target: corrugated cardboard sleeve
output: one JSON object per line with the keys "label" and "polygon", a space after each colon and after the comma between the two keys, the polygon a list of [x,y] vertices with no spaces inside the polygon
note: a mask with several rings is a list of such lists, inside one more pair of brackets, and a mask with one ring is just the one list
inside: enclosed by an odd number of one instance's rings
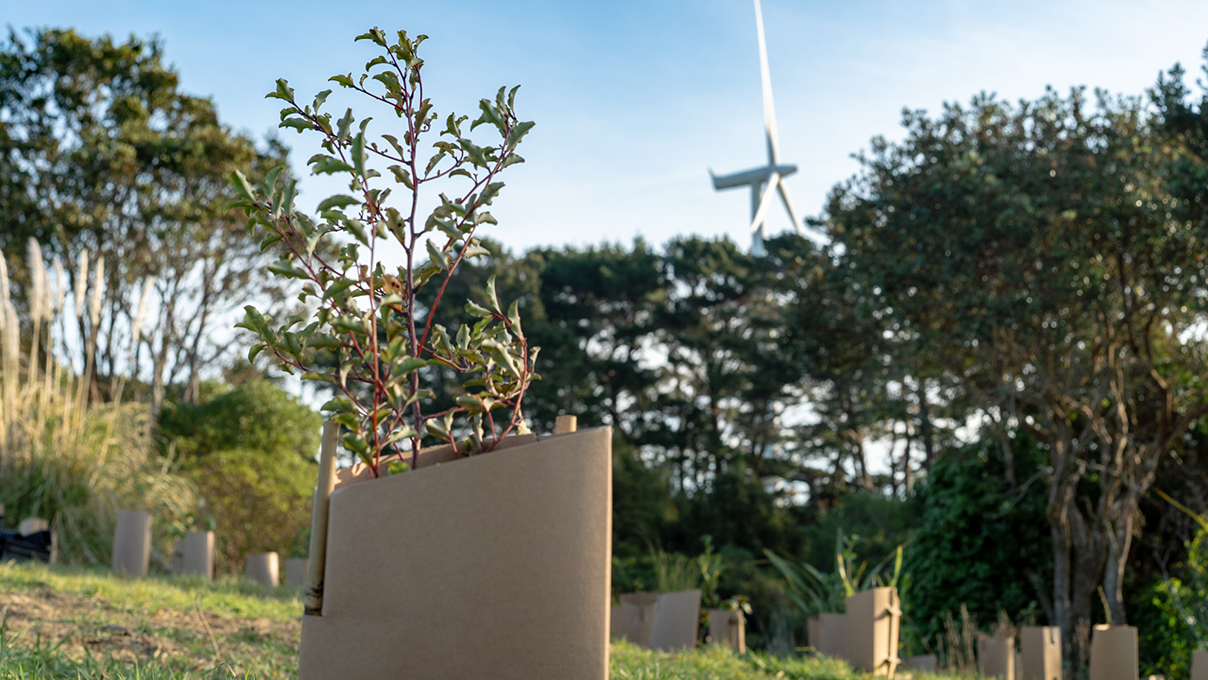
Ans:
{"label": "corrugated cardboard sleeve", "polygon": [[300,670],[301,680],[362,679],[454,680],[463,678],[601,680],[607,677],[609,639],[611,526],[611,429],[592,428],[384,478],[340,487],[331,495],[322,615],[303,618]]}

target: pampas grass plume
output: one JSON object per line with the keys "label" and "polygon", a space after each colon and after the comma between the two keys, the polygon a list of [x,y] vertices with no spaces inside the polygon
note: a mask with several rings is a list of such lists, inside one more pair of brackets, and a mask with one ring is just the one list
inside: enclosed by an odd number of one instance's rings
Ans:
{"label": "pampas grass plume", "polygon": [[79,255],[73,295],[73,302],[75,309],[77,318],[82,319],[86,306],[85,296],[87,285],[87,278],[89,267],[89,253],[87,249],[83,249]]}

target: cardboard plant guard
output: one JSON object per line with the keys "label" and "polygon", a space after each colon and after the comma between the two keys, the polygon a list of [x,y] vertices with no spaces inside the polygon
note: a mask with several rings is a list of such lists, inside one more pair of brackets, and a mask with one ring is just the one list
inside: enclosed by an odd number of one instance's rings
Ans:
{"label": "cardboard plant guard", "polygon": [[1137,628],[1129,626],[1095,625],[1092,634],[1090,661],[1090,680],[1138,680],[1139,675],[1138,660],[1138,647]]}
{"label": "cardboard plant guard", "polygon": [[[421,458],[416,470],[375,480],[343,484],[330,493],[324,563],[321,567],[321,616],[303,616],[300,668],[301,680],[447,680],[455,678],[605,680],[608,674],[611,534],[611,429],[593,428],[569,434],[505,439],[491,452],[426,466]],[[321,556],[311,552],[312,583]]]}
{"label": "cardboard plant guard", "polygon": [[270,587],[276,587],[279,583],[279,555],[275,552],[249,554],[246,563],[246,575],[249,579]]}
{"label": "cardboard plant guard", "polygon": [[714,643],[728,646],[738,654],[746,653],[745,636],[745,618],[742,610],[720,609],[708,610],[709,622],[709,635]]}
{"label": "cardboard plant guard", "polygon": [[123,510],[119,511],[112,551],[111,568],[115,573],[136,576],[143,576],[147,574],[150,559],[152,519],[148,512]]}
{"label": "cardboard plant guard", "polygon": [[695,647],[699,630],[701,599],[701,590],[696,589],[659,594],[654,614],[650,640],[650,648],[665,651],[673,651]]}
{"label": "cardboard plant guard", "polygon": [[982,637],[978,639],[978,662],[982,674],[988,678],[997,678],[1003,680],[1015,680],[1015,667],[1014,636],[1005,638],[991,637]]}
{"label": "cardboard plant guard", "polygon": [[843,644],[844,656],[854,667],[867,673],[893,676],[899,661],[897,654],[901,610],[896,588],[883,587],[865,590],[847,598],[845,618],[846,639]]}
{"label": "cardboard plant guard", "polygon": [[828,656],[839,658],[845,658],[844,642],[847,636],[846,627],[846,615],[841,613],[822,613],[819,617],[819,639],[816,648],[819,653]]}
{"label": "cardboard plant guard", "polygon": [[1016,670],[1020,680],[1062,680],[1061,632],[1059,627],[1024,626],[1020,633],[1021,662]]}
{"label": "cardboard plant guard", "polygon": [[658,601],[658,594],[641,592],[628,594],[620,596],[622,616],[624,622],[621,637],[636,645],[648,648],[651,646],[651,636],[656,608]]}
{"label": "cardboard plant guard", "polygon": [[1191,672],[1191,680],[1208,680],[1208,651],[1193,651],[1192,655]]}
{"label": "cardboard plant guard", "polygon": [[204,532],[190,532],[179,542],[180,558],[179,573],[199,575],[210,581],[213,577],[215,537],[214,532],[208,531]]}

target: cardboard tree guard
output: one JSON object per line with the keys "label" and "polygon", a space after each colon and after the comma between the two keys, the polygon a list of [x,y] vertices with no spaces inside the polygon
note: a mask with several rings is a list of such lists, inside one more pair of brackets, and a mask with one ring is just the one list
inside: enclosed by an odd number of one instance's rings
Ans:
{"label": "cardboard tree guard", "polygon": [[1090,680],[1138,680],[1139,673],[1138,662],[1138,646],[1137,629],[1132,626],[1095,625],[1092,634],[1090,661]]}
{"label": "cardboard tree guard", "polygon": [[389,679],[438,680],[458,678],[604,680],[608,673],[611,533],[611,429],[595,428],[568,434],[500,442],[495,451],[458,460],[448,446],[426,451],[415,471],[362,482],[346,472],[329,500],[321,616],[303,616],[300,668],[301,680]]}
{"label": "cardboard tree guard", "polygon": [[111,568],[115,573],[136,576],[146,576],[150,558],[152,519],[148,512],[121,510],[118,515],[112,551]]}
{"label": "cardboard tree guard", "polygon": [[263,585],[275,588],[279,583],[279,557],[277,552],[267,552],[265,553],[256,553],[248,555],[246,561],[246,577]]}
{"label": "cardboard tree guard", "polygon": [[709,634],[713,643],[727,646],[739,654],[746,653],[745,636],[745,619],[744,614],[741,610],[719,609],[708,610],[709,626]]}
{"label": "cardboard tree guard", "polygon": [[846,624],[846,615],[841,613],[824,613],[819,616],[819,638],[818,643],[815,647],[818,653],[831,657],[847,659],[844,641],[847,637]]}
{"label": "cardboard tree guard", "polygon": [[1002,638],[994,637],[980,637],[977,644],[978,662],[982,675],[992,679],[1009,680],[1015,680],[1015,663],[1014,636]]}
{"label": "cardboard tree guard", "polygon": [[844,656],[855,668],[871,674],[893,676],[899,661],[897,654],[901,611],[896,588],[873,588],[848,597],[846,601],[845,625],[846,637],[843,643]]}
{"label": "cardboard tree guard", "polygon": [[659,597],[657,593],[640,592],[627,594],[620,596],[623,625],[621,637],[636,645],[649,648],[651,644],[651,637],[654,621],[655,612]]}
{"label": "cardboard tree guard", "polygon": [[212,580],[213,576],[215,540],[214,532],[191,532],[177,542],[179,556],[174,556],[174,565],[176,573],[199,575],[208,580]]}
{"label": "cardboard tree guard", "polygon": [[1208,651],[1193,651],[1192,658],[1190,676],[1191,680],[1208,680]]}
{"label": "cardboard tree guard", "polygon": [[696,589],[659,594],[654,614],[650,638],[650,648],[664,651],[675,651],[686,648],[690,649],[696,646],[699,630],[701,603],[701,590]]}
{"label": "cardboard tree guard", "polygon": [[1016,669],[1018,680],[1062,680],[1061,632],[1059,627],[1024,626],[1020,632],[1020,644],[1021,662]]}

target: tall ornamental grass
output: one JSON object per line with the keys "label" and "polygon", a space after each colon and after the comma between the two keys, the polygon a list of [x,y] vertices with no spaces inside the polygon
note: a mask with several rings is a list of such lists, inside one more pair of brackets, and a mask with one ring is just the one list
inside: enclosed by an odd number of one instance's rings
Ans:
{"label": "tall ornamental grass", "polygon": [[[119,509],[147,509],[154,517],[156,556],[169,559],[172,539],[183,531],[186,519],[195,506],[195,494],[189,483],[169,470],[169,461],[153,453],[148,408],[139,403],[103,402],[90,396],[94,391],[90,382],[103,297],[104,261],[98,258],[92,272],[92,289],[88,292],[89,257],[83,252],[77,265],[73,297],[77,320],[64,313],[67,292],[60,263],[47,270],[37,243],[31,239],[28,252],[27,319],[19,319],[12,299],[6,261],[0,253],[0,455],[0,502],[5,505],[6,524],[11,528],[23,517],[47,517],[58,536],[59,561],[74,564],[106,564],[110,559],[115,522]],[[70,355],[64,337],[69,321],[89,330],[84,340],[85,372],[80,376],[56,357]],[[136,322],[130,344],[133,349],[142,330]]]}

